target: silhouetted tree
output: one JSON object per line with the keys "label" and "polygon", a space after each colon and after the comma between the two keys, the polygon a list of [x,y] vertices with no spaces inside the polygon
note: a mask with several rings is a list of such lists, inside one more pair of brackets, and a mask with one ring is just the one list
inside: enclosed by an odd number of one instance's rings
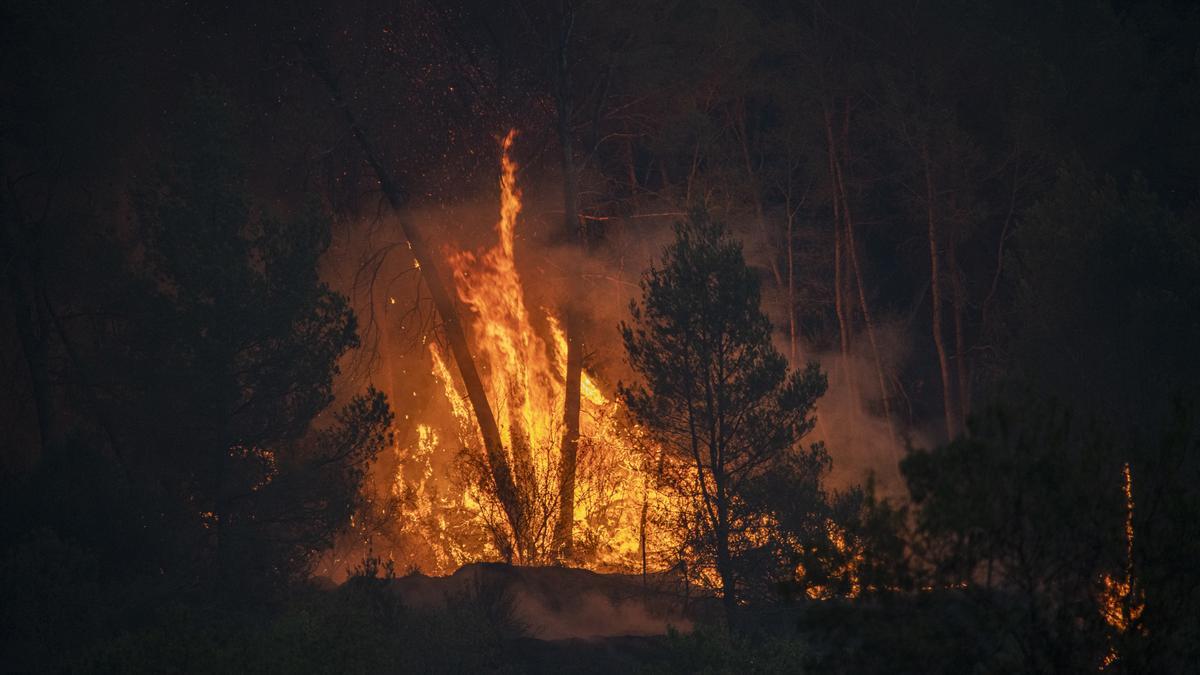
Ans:
{"label": "silhouetted tree", "polygon": [[1099,591],[1104,574],[1119,575],[1125,564],[1124,502],[1121,457],[1111,440],[1096,427],[1075,421],[1062,406],[1029,399],[1012,404],[991,406],[972,419],[964,436],[932,451],[914,450],[901,464],[916,509],[916,550],[931,567],[933,587],[970,587],[1005,638],[1018,645],[1026,672],[1058,672],[1096,668],[1104,654],[1105,627]]}
{"label": "silhouetted tree", "polygon": [[642,301],[631,303],[632,323],[620,327],[630,363],[643,380],[620,390],[633,415],[688,469],[686,489],[693,497],[694,546],[716,564],[728,619],[733,623],[737,602],[737,557],[753,544],[753,534],[763,530],[764,505],[750,498],[755,485],[771,474],[824,453],[819,445],[805,451],[795,446],[814,426],[813,405],[826,389],[826,381],[815,362],[802,371],[788,372],[786,360],[772,345],[770,322],[760,308],[759,281],[745,263],[740,245],[703,213],[677,225],[675,242],[665,250],[661,267],[653,267],[642,277]]}
{"label": "silhouetted tree", "polygon": [[383,446],[392,415],[382,394],[373,390],[351,402],[330,424],[314,431],[316,418],[333,403],[332,387],[340,356],[358,344],[355,318],[344,299],[318,278],[318,260],[330,244],[329,222],[315,203],[283,216],[271,215],[248,199],[238,141],[238,122],[227,99],[216,85],[201,84],[175,126],[165,159],[155,178],[136,192],[136,213],[145,235],[145,267],[156,291],[148,301],[151,311],[129,327],[137,346],[129,362],[143,452],[139,459],[164,486],[187,500],[226,584],[304,573],[306,557],[327,545],[333,532],[348,520],[365,465]]}

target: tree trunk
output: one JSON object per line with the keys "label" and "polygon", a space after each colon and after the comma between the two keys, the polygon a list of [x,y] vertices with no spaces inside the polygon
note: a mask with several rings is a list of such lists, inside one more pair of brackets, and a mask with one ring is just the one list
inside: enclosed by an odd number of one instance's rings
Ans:
{"label": "tree trunk", "polygon": [[643,502],[641,506],[639,521],[639,550],[641,561],[641,573],[644,591],[648,586],[647,553],[647,543],[646,528],[648,516],[648,495],[647,476],[643,476]]}
{"label": "tree trunk", "polygon": [[[556,553],[563,558],[570,558],[573,547],[573,531],[578,445],[580,433],[580,407],[583,348],[579,313],[575,305],[581,294],[581,284],[576,270],[568,270],[567,283],[567,299],[564,305],[565,323],[565,337],[567,345],[563,423],[564,432],[561,447],[559,498],[559,511],[555,529],[553,547]],[[572,102],[568,54],[573,16],[569,8],[564,8],[560,30],[557,64],[558,76],[558,90],[556,96],[558,138],[561,151],[561,165],[564,183],[563,191],[564,203],[563,236],[566,241],[576,241],[581,253],[584,243],[579,222],[578,188],[570,126]]]}
{"label": "tree trunk", "polygon": [[970,413],[970,375],[965,342],[964,317],[966,300],[961,271],[958,265],[956,252],[957,244],[952,241],[947,243],[947,253],[951,276],[952,304],[954,327],[955,353],[954,362],[957,378],[957,388],[959,409],[957,419],[965,421]]}
{"label": "tree trunk", "polygon": [[[762,193],[750,151],[744,99],[738,102],[736,132],[739,138],[743,161],[750,192],[752,196],[755,210],[756,226],[767,240],[771,239],[767,230]],[[784,283],[776,255],[770,255],[769,260],[770,268],[777,287],[782,287]]]}
{"label": "tree trunk", "polygon": [[636,174],[635,157],[632,138],[626,138],[626,146],[627,178],[629,185],[629,196],[632,198],[637,196],[639,182]]}
{"label": "tree trunk", "polygon": [[[866,297],[862,273],[857,256],[857,247],[853,221],[840,162],[835,155],[833,161],[836,172],[836,182],[842,205],[841,209],[846,233],[846,246],[854,275],[859,303],[872,351],[884,415],[891,439],[895,440],[896,436],[891,415],[890,399],[879,351],[873,322]],[[847,127],[848,125],[848,105],[847,101]]]}
{"label": "tree trunk", "polygon": [[844,303],[843,289],[842,234],[841,212],[835,165],[836,148],[829,111],[825,109],[825,115],[830,187],[830,196],[832,207],[834,231],[834,296],[835,312],[838,319],[842,378],[849,388],[853,399],[857,402],[854,381],[849,369],[849,334],[848,319]]}
{"label": "tree trunk", "polygon": [[717,565],[722,587],[722,602],[726,617],[728,628],[732,631],[736,628],[737,610],[737,603],[732,558],[729,544],[728,497],[719,486],[716,497],[716,505],[718,518],[715,530],[717,549]]}
{"label": "tree trunk", "polygon": [[567,305],[565,331],[567,343],[566,375],[564,409],[564,431],[561,451],[559,497],[560,506],[555,533],[555,548],[564,559],[572,555],[578,446],[580,435],[581,381],[582,371],[582,348],[577,310]]}
{"label": "tree trunk", "polygon": [[[399,222],[442,320],[445,334],[461,376],[478,423],[496,493],[512,530],[518,556],[525,556],[530,550],[524,506],[517,488],[496,420],[472,357],[456,306],[438,271],[434,255],[418,228],[401,216]],[[391,207],[399,214],[406,201],[406,196],[377,157],[342,94],[336,79],[319,53],[317,44],[310,41],[300,45],[306,63],[324,83],[335,106],[343,116],[344,120],[376,176]]]}
{"label": "tree trunk", "polygon": [[954,409],[950,371],[942,327],[942,304],[940,271],[934,197],[935,193],[929,152],[927,144],[922,147],[922,157],[924,165],[930,260],[932,317],[932,331],[939,364],[943,393],[943,404],[947,437],[952,439],[957,436],[958,429]]}
{"label": "tree trunk", "polygon": [[786,275],[789,331],[789,358],[794,367],[797,362],[798,354],[798,323],[796,313],[794,247],[794,215],[791,209],[790,199],[789,197],[786,235],[787,271]]}

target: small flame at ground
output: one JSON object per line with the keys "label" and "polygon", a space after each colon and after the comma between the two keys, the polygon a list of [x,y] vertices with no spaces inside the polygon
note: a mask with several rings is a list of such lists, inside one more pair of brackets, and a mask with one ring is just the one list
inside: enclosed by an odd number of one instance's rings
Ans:
{"label": "small flame at ground", "polygon": [[[1142,597],[1135,587],[1133,568],[1134,525],[1133,520],[1134,504],[1130,464],[1125,463],[1123,470],[1125,506],[1125,516],[1124,531],[1126,543],[1124,576],[1120,580],[1106,573],[1102,579],[1104,587],[1100,595],[1101,613],[1106,623],[1119,634],[1124,634],[1139,621],[1145,607]],[[1102,663],[1101,671],[1120,659],[1115,647],[1110,648]]]}

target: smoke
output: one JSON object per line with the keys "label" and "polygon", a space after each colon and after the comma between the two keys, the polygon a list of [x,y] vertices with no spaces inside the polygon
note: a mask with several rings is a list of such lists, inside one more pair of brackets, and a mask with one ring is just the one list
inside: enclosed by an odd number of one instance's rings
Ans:
{"label": "smoke", "polygon": [[[485,249],[497,242],[498,189],[492,188],[473,198],[412,209],[400,216],[387,211],[339,223],[333,247],[323,262],[323,278],[350,298],[360,322],[361,348],[346,357],[336,393],[342,403],[371,384],[386,393],[396,414],[396,445],[383,453],[369,475],[368,499],[392,524],[358,522],[322,563],[320,572],[339,579],[367,550],[385,551],[400,569],[451,570],[466,560],[447,559],[415,533],[421,524],[405,524],[405,506],[461,491],[459,457],[453,433],[455,419],[441,386],[432,374],[428,345],[439,340],[438,318],[399,227],[399,216],[414,223],[440,254],[442,279],[449,281],[448,259],[456,252]],[[640,296],[639,279],[673,239],[672,224],[685,215],[665,206],[625,217],[587,221],[591,235],[586,250],[565,237],[558,189],[539,189],[556,181],[520,178],[523,206],[516,230],[515,259],[535,328],[549,342],[546,315],[559,318],[569,305],[583,318],[586,369],[610,395],[619,381],[631,379],[617,327],[629,317],[629,302]],[[774,247],[762,229],[735,228],[751,265],[763,271],[764,309],[774,322],[778,349],[787,356],[794,351],[794,368],[814,359],[828,376],[829,388],[816,409],[817,425],[805,442],[823,442],[833,459],[827,486],[842,490],[873,478],[882,497],[904,495],[897,465],[908,440],[920,442],[894,373],[901,372],[911,342],[899,321],[876,325],[879,365],[865,335],[851,335],[848,355],[812,344],[799,333],[793,350],[784,295],[770,260]],[[879,378],[881,368],[892,406],[890,423],[882,414]],[[473,540],[488,539],[485,531],[445,531],[444,536]],[[815,261],[828,254],[815,240],[807,253]],[[570,277],[582,279],[577,296],[568,295]],[[405,493],[405,485],[423,481],[422,494]],[[429,443],[429,435],[440,433],[442,442]],[[626,611],[614,605],[616,616]]]}
{"label": "smoke", "polygon": [[[464,566],[448,577],[411,576],[391,581],[391,589],[400,596],[405,605],[422,610],[443,611],[452,603],[469,602],[491,604],[490,613],[512,613],[506,618],[525,628],[529,636],[545,640],[584,639],[634,635],[643,636],[666,634],[670,628],[689,632],[694,625],[687,613],[684,600],[665,575],[653,575],[647,579],[651,584],[644,587],[642,578],[617,575],[600,575],[584,570],[556,567],[512,567],[505,565],[473,564]],[[658,588],[665,584],[672,586],[670,590]]]}
{"label": "smoke", "polygon": [[[867,336],[857,332],[849,337],[850,353],[821,349],[799,334],[792,368],[803,368],[808,361],[816,361],[828,378],[829,388],[816,407],[817,426],[804,442],[823,442],[833,459],[828,485],[837,490],[864,483],[873,475],[879,496],[900,497],[905,493],[897,465],[910,442],[920,446],[928,436],[913,424],[912,410],[894,375],[902,370],[909,355],[911,341],[900,321],[883,322],[875,330],[891,408],[891,425],[883,414],[878,373]],[[673,241],[673,224],[679,216],[629,220],[608,226],[603,245],[592,250],[582,261],[576,251],[549,250],[543,254],[583,271],[587,292],[583,301],[575,305],[588,316],[590,365],[609,385],[633,376],[627,367],[616,325],[629,318],[629,302],[640,297],[639,278],[650,265],[659,263],[664,249]],[[764,279],[763,308],[774,324],[776,348],[787,357],[791,354],[785,295],[777,289],[765,258],[770,251],[758,230],[737,230],[734,235],[740,239],[749,264],[760,270]]]}
{"label": "smoke", "polygon": [[845,357],[835,351],[804,356],[820,363],[829,380],[829,389],[817,404],[815,429],[806,441],[823,442],[832,459],[832,467],[828,482],[830,487],[841,489],[863,484],[873,477],[879,496],[902,497],[904,488],[897,465],[905,452],[907,438],[919,444],[921,436],[906,426],[899,411],[892,410],[891,426],[877,408],[870,405],[871,397],[878,399],[878,379],[873,358],[855,352]]}

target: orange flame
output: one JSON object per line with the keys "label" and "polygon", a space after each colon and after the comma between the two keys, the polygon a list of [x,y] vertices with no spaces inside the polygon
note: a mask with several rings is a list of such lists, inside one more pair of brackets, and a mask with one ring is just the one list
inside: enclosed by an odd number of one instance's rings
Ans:
{"label": "orange flame", "polygon": [[[1135,588],[1133,569],[1134,526],[1133,521],[1134,501],[1133,497],[1131,468],[1128,462],[1123,467],[1125,506],[1125,517],[1124,530],[1126,542],[1126,559],[1123,579],[1117,579],[1106,573],[1102,579],[1104,587],[1100,594],[1101,614],[1107,624],[1119,633],[1125,633],[1139,620],[1145,608],[1141,593]],[[1099,669],[1105,669],[1120,658],[1114,646],[1110,648]]]}
{"label": "orange flame", "polygon": [[[535,330],[516,263],[516,229],[523,204],[516,179],[518,166],[510,155],[517,132],[512,129],[501,142],[500,203],[496,245],[480,252],[462,251],[451,254],[448,259],[458,297],[468,310],[465,322],[475,350],[475,360],[500,429],[506,453],[526,503],[536,511],[530,521],[544,524],[531,534],[540,556],[548,558],[557,506],[566,370],[566,338],[555,315],[543,309],[544,331]],[[620,422],[621,406],[607,397],[589,373],[581,374],[581,440],[577,473],[574,530],[580,559],[572,562],[597,569],[632,570],[641,563],[645,507],[660,509],[668,498],[646,479],[647,447]],[[429,344],[433,376],[440,383],[458,428],[451,433],[465,450],[463,497],[454,506],[456,517],[471,522],[477,530],[500,531],[501,511],[486,487],[487,481],[471,475],[470,466],[479,467],[482,456],[478,425],[441,351]],[[440,505],[420,497],[430,491],[424,484],[433,482],[432,474],[401,470],[395,480],[408,483],[410,513],[427,545],[437,550],[435,571],[446,571],[464,563],[496,556],[495,546],[467,546],[447,541],[437,515]],[[667,549],[666,534],[655,532],[645,536],[646,549]],[[430,431],[421,431],[415,454],[425,453],[424,446],[443,442]]]}
{"label": "orange flame", "polygon": [[[558,318],[546,308],[530,312],[516,261],[522,195],[517,182],[518,165],[510,156],[517,134],[513,129],[501,141],[499,187],[500,201],[495,244],[479,251],[452,251],[447,257],[477,367],[530,523],[533,555],[520,561],[532,565],[553,561],[552,540],[557,519],[567,352],[567,340]],[[383,492],[365,495],[369,505],[347,536],[347,546],[334,548],[320,563],[321,572],[332,575],[352,564],[358,551],[378,543],[388,547],[388,559],[431,574],[448,574],[464,564],[505,558],[509,528],[505,514],[491,489],[481,435],[473,411],[446,353],[424,338],[429,353],[431,374],[445,396],[432,398],[428,410],[413,412],[416,433],[371,469]],[[581,372],[580,430],[575,487],[573,565],[600,571],[628,572],[679,569],[689,582],[716,589],[721,583],[714,566],[688,542],[689,513],[696,504],[681,483],[694,467],[671,457],[638,424],[629,424],[620,402],[609,396],[591,372]],[[841,590],[811,583],[809,596],[826,600],[839,594],[858,595],[862,544],[830,520],[826,532],[844,563],[831,573]],[[767,516],[749,536],[763,544],[779,524]],[[697,555],[682,566],[675,566],[689,551]],[[805,579],[803,567],[794,570],[797,580]]]}

